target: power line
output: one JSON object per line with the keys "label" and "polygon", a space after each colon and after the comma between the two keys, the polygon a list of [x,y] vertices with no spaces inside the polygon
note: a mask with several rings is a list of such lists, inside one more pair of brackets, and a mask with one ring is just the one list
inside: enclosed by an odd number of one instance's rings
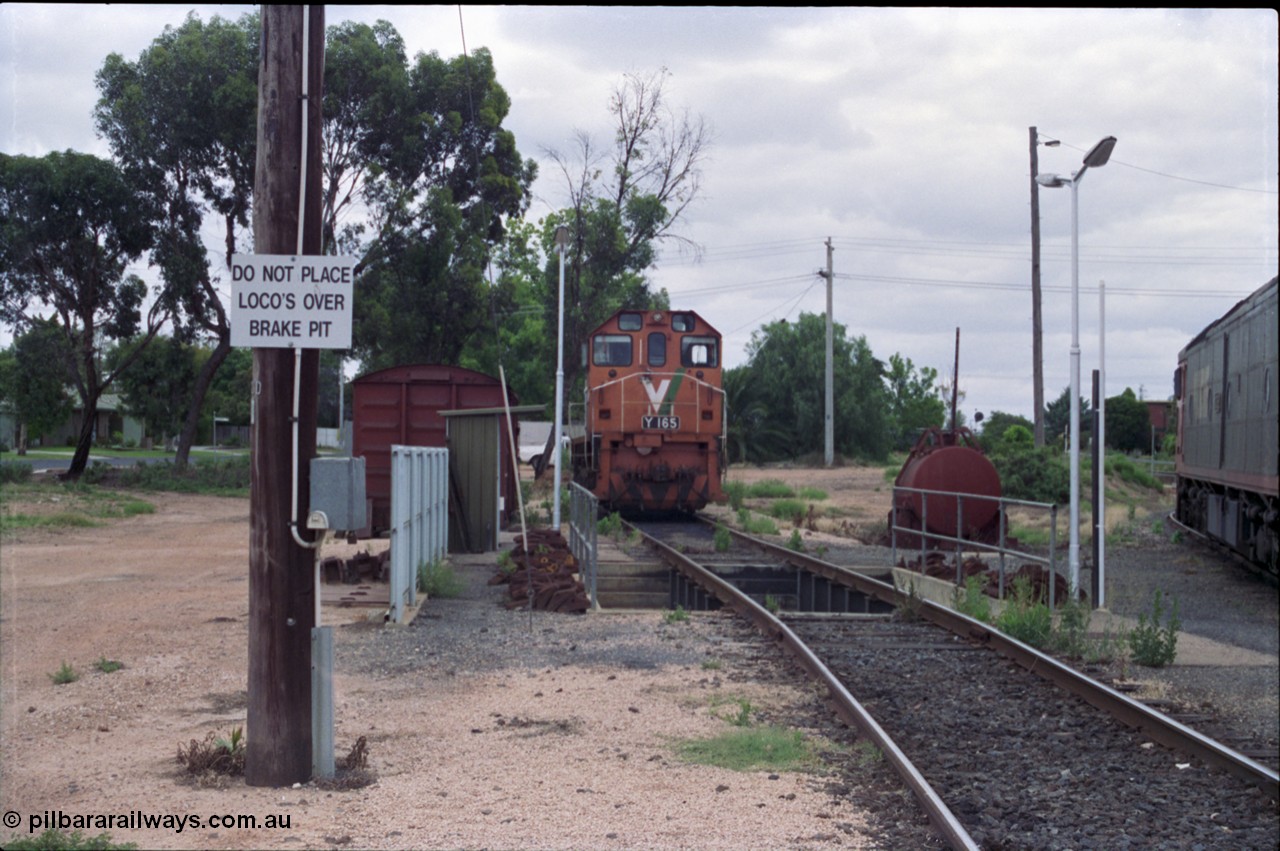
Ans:
{"label": "power line", "polygon": [[[1235,186],[1175,175],[1138,166],[1114,159],[1109,159],[1109,164],[1118,165],[1164,178],[1227,190],[1272,195],[1280,194],[1280,191],[1273,189],[1259,189],[1248,187]],[[1064,142],[1060,142],[1064,146],[1085,154],[1086,149]]]}

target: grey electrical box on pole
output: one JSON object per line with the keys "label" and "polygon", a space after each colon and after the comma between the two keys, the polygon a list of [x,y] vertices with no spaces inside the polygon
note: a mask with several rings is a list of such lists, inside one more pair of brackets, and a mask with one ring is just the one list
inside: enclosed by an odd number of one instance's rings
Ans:
{"label": "grey electrical box on pole", "polygon": [[311,459],[311,497],[307,528],[340,531],[353,531],[361,529],[368,525],[365,486],[365,459],[361,457],[319,458]]}

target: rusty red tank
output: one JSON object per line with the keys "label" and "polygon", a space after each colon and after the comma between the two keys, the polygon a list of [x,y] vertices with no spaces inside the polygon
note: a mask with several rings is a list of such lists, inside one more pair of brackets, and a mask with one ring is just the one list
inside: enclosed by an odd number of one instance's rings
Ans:
{"label": "rusty red tank", "polygon": [[[999,536],[1001,484],[998,472],[978,446],[976,440],[967,429],[930,428],[920,436],[895,480],[895,488],[910,488],[914,491],[897,493],[889,517],[889,525],[896,525],[947,537],[985,543],[995,543]],[[920,537],[899,532],[897,538],[898,546],[920,547]],[[944,548],[953,542],[926,538],[925,545],[931,548]],[[916,491],[943,491],[946,495],[917,493]]]}

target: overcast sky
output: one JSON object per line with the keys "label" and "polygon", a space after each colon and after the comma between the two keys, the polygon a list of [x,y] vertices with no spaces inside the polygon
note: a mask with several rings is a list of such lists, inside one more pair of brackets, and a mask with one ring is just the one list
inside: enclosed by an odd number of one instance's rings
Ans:
{"label": "overcast sky", "polygon": [[[543,163],[530,216],[535,219],[566,204],[566,192],[545,151],[572,153],[577,130],[609,144],[608,97],[624,73],[668,69],[671,105],[703,115],[716,139],[703,175],[704,194],[679,232],[703,248],[701,260],[671,250],[651,272],[652,283],[670,291],[672,307],[696,310],[725,335],[727,365],[741,364],[752,332],[768,321],[825,311],[825,239],[834,241],[834,318],[884,359],[897,352],[950,378],[957,327],[961,330],[960,379],[965,411],[1032,413],[1029,127],[1062,145],[1038,148],[1040,171],[1071,175],[1094,143],[1111,134],[1119,140],[1109,164],[1088,172],[1079,187],[1082,396],[1099,356],[1099,281],[1106,281],[1107,394],[1130,387],[1150,398],[1168,398],[1177,353],[1201,328],[1278,273],[1277,16],[1273,10],[1037,10],[328,6],[326,22],[390,20],[412,54],[433,51],[449,56],[487,46],[513,105],[507,121],[522,154]],[[110,155],[93,131],[94,75],[110,51],[134,60],[162,30],[187,16],[237,18],[250,6],[5,4],[0,7],[0,151],[33,155],[68,149]],[[1070,191],[1040,190],[1046,401],[1069,384],[1071,245]]]}

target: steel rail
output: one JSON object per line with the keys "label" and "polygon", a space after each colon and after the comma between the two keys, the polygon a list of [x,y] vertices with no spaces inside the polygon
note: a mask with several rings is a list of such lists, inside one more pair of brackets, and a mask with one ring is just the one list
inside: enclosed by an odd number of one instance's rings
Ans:
{"label": "steel rail", "polygon": [[933,602],[915,598],[886,583],[756,537],[730,530],[733,535],[774,556],[787,560],[828,579],[897,606],[911,605],[921,616],[957,635],[983,643],[1032,672],[1037,674],[1167,747],[1184,752],[1260,788],[1273,799],[1280,798],[1280,774],[1225,745],[1192,729],[1170,717],[1099,682],[1035,648],[1004,634],[990,625]]}
{"label": "steel rail", "polygon": [[978,845],[932,787],[885,731],[827,667],[791,629],[767,610],[729,583],[669,546],[641,532],[644,541],[672,566],[711,593],[727,607],[751,621],[761,632],[779,642],[811,676],[825,684],[832,698],[836,714],[875,744],[911,790],[932,823],[951,848],[977,851]]}

